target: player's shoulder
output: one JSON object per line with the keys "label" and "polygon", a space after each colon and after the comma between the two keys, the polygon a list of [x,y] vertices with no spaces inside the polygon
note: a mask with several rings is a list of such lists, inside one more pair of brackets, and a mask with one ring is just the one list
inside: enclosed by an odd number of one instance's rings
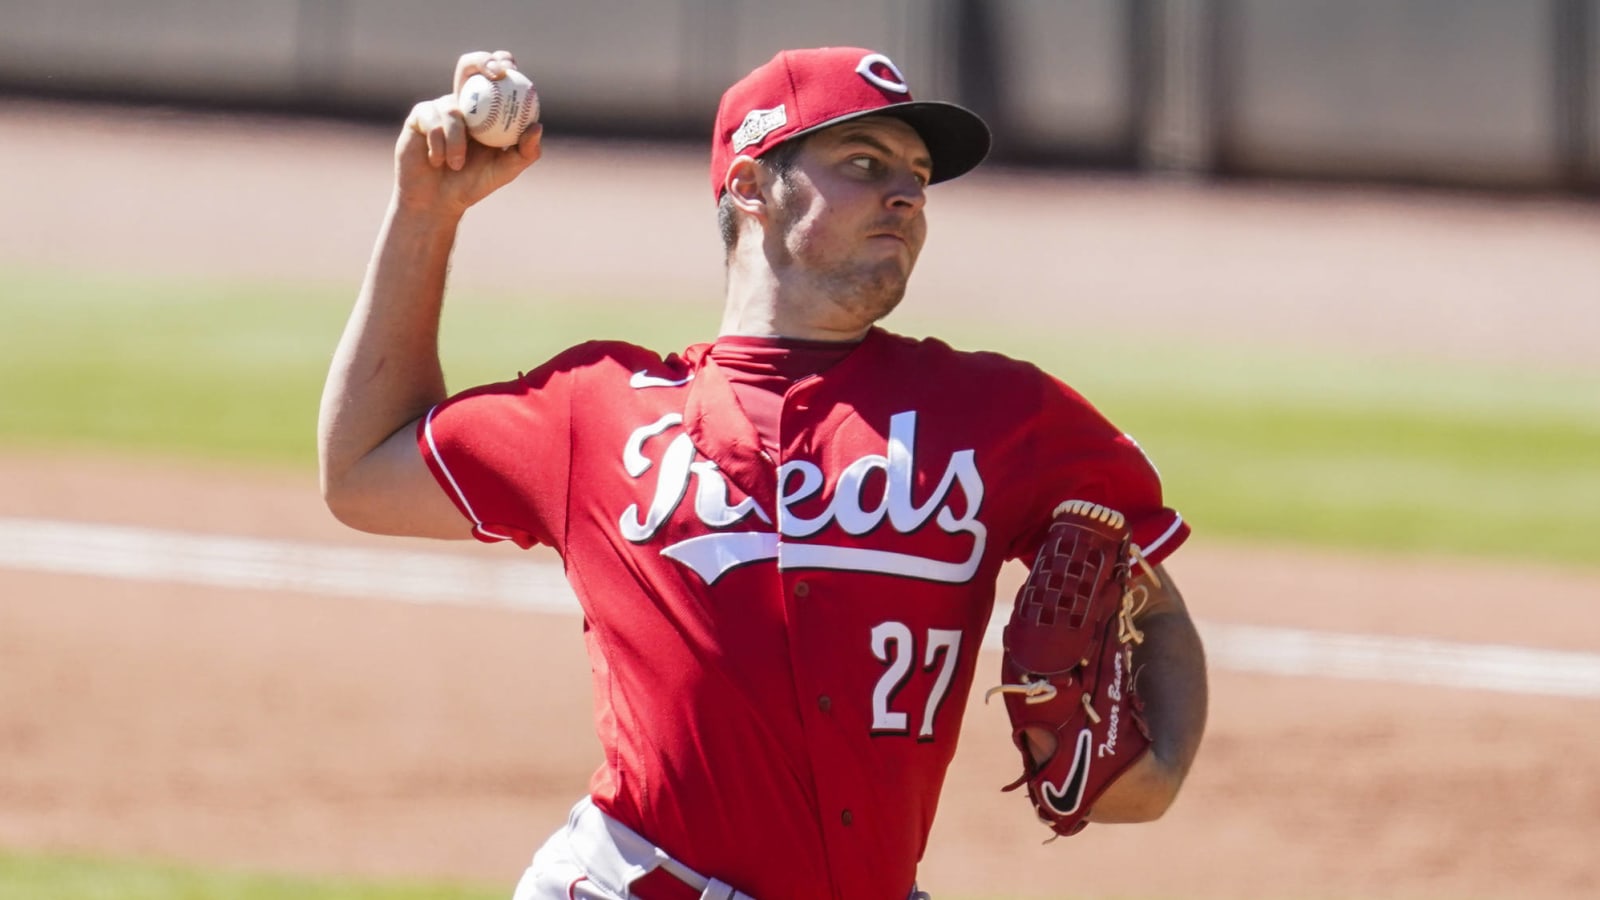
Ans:
{"label": "player's shoulder", "polygon": [[929,369],[957,373],[967,379],[990,379],[1041,385],[1054,379],[1037,365],[996,351],[959,349],[940,339],[931,337],[915,338],[880,330],[878,334],[882,342],[885,354],[907,364]]}
{"label": "player's shoulder", "polygon": [[626,341],[598,339],[583,342],[570,347],[553,358],[551,362],[569,368],[612,365],[628,366],[661,362],[662,358],[658,352]]}
{"label": "player's shoulder", "polygon": [[918,373],[932,383],[959,383],[979,393],[1013,398],[1006,407],[1026,415],[1044,409],[1092,415],[1100,414],[1092,402],[1064,380],[1035,363],[995,351],[958,349],[937,338],[913,338],[882,331],[886,354],[895,368]]}
{"label": "player's shoulder", "polygon": [[615,340],[591,340],[573,346],[563,351],[525,377],[561,375],[590,377],[616,375],[626,378],[640,377],[672,378],[688,371],[689,363],[681,356],[674,354],[664,356],[657,351],[625,341]]}

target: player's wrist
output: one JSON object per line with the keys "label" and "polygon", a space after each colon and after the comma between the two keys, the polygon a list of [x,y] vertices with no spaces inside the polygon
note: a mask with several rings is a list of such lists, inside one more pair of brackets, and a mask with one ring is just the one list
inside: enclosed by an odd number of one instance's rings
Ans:
{"label": "player's wrist", "polygon": [[410,190],[398,186],[392,195],[388,215],[393,225],[403,225],[423,230],[454,231],[464,216],[469,205],[449,202],[434,191]]}

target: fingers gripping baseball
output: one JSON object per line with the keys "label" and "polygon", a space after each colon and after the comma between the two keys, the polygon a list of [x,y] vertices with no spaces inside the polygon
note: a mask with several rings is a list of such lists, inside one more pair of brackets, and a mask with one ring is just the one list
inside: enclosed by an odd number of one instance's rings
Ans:
{"label": "fingers gripping baseball", "polygon": [[492,79],[499,79],[507,68],[516,68],[517,64],[514,55],[508,51],[501,50],[492,52],[482,51],[468,52],[457,59],[452,84],[452,91],[457,94],[473,74],[483,74]]}
{"label": "fingers gripping baseball", "polygon": [[[536,123],[529,125],[516,142],[503,149],[472,141],[457,92],[418,103],[412,110],[396,146],[396,173],[398,194],[405,204],[459,213],[513,180],[541,157],[542,127]],[[514,59],[507,51],[493,53],[477,52],[464,55],[457,62],[453,82],[458,87],[476,74],[497,81],[516,69]]]}

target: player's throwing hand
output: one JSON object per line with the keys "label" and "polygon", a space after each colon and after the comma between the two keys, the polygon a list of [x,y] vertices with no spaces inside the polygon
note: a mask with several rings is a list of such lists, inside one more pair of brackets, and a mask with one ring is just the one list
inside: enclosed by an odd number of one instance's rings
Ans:
{"label": "player's throwing hand", "polygon": [[457,98],[461,87],[471,75],[480,74],[494,81],[505,77],[507,71],[517,68],[515,60],[508,51],[467,53],[457,60],[452,93],[418,103],[411,111],[396,146],[396,200],[404,207],[455,216],[463,214],[465,210],[516,178],[541,156],[542,125],[535,123],[526,130],[517,144],[503,150],[483,145],[471,139]]}

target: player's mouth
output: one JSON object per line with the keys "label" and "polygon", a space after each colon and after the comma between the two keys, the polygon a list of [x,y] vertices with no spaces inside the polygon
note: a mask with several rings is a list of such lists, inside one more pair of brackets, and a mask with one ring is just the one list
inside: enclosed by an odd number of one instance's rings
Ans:
{"label": "player's mouth", "polygon": [[898,241],[909,248],[914,248],[918,245],[913,239],[913,235],[919,230],[917,221],[910,217],[885,217],[869,226],[868,238],[889,238]]}

